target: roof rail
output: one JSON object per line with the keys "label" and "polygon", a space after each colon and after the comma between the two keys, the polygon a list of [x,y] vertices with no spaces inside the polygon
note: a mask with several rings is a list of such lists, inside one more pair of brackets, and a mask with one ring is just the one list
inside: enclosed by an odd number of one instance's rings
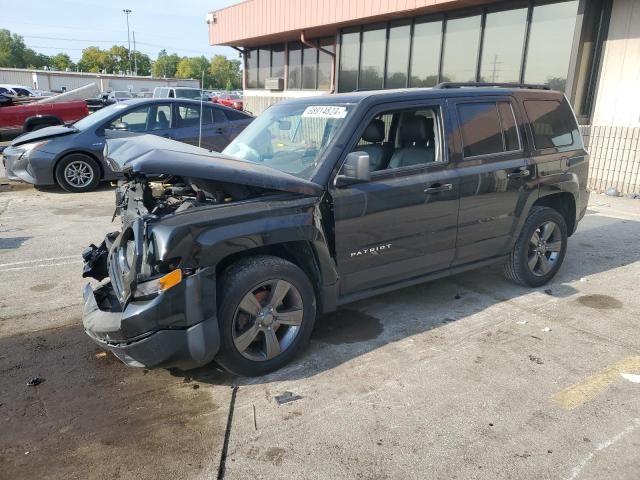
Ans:
{"label": "roof rail", "polygon": [[551,90],[551,89],[548,85],[538,84],[514,83],[475,82],[440,82],[432,88],[439,89],[461,88],[466,87],[489,87],[512,88],[534,89]]}

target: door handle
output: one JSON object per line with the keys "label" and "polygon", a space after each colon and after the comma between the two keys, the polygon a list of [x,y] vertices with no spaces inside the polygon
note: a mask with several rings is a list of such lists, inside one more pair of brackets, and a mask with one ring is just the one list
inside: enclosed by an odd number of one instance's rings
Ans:
{"label": "door handle", "polygon": [[450,191],[454,188],[452,184],[433,184],[433,185],[425,189],[424,188],[424,193],[429,194]]}
{"label": "door handle", "polygon": [[511,179],[514,178],[522,178],[528,176],[529,176],[530,172],[528,169],[525,168],[518,171],[508,173],[507,177]]}

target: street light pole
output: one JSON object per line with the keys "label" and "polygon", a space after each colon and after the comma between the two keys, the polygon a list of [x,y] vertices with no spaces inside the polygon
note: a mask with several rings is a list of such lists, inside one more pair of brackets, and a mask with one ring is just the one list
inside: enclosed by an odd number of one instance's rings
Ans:
{"label": "street light pole", "polygon": [[137,69],[137,63],[136,48],[135,31],[132,32],[133,40],[133,47],[134,67],[134,75],[138,76]]}
{"label": "street light pole", "polygon": [[131,72],[131,44],[129,27],[129,23],[128,18],[129,20],[129,14],[133,11],[129,9],[123,9],[124,14],[125,12],[126,18],[127,27],[128,43],[128,48],[129,72]]}

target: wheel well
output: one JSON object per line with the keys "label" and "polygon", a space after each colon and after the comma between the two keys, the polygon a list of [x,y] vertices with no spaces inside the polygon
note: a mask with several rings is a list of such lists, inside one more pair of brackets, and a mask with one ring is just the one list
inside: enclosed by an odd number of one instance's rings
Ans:
{"label": "wheel well", "polygon": [[252,256],[261,255],[269,255],[279,257],[291,262],[300,268],[309,278],[313,286],[317,301],[316,302],[319,309],[322,304],[322,280],[315,251],[307,241],[292,241],[245,250],[228,256],[216,265],[216,277],[220,278],[222,274],[226,269],[239,260]]}
{"label": "wheel well", "polygon": [[24,122],[24,131],[29,132],[36,126],[41,124],[62,125],[63,121],[56,116],[52,115],[45,115],[41,116],[34,116],[27,118]]}
{"label": "wheel well", "polygon": [[67,152],[59,158],[56,161],[53,168],[53,174],[54,180],[57,184],[56,176],[55,172],[58,167],[59,163],[65,158],[69,156],[69,155],[78,154],[84,155],[91,158],[96,161],[100,174],[100,179],[104,179],[104,172],[102,164],[96,156],[91,153],[84,151],[71,151]]}
{"label": "wheel well", "polygon": [[576,218],[576,205],[574,196],[570,193],[566,192],[560,192],[552,194],[539,198],[534,204],[534,206],[543,206],[555,209],[557,211],[564,217],[566,223],[569,236],[573,234]]}

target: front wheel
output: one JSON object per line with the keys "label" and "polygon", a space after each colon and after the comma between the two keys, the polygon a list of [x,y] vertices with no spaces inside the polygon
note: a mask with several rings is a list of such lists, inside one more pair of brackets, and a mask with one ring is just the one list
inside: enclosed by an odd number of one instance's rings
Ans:
{"label": "front wheel", "polygon": [[61,160],[56,167],[55,175],[58,185],[66,191],[72,193],[77,193],[90,191],[96,188],[100,180],[100,170],[96,161],[92,158],[83,154],[78,153],[68,155]]}
{"label": "front wheel", "polygon": [[547,207],[533,207],[522,229],[517,241],[504,266],[505,276],[513,282],[526,286],[537,287],[545,284],[557,273],[563,261],[566,251],[568,239],[567,228],[564,218],[558,211]]}
{"label": "front wheel", "polygon": [[219,312],[222,346],[216,361],[228,371],[241,376],[259,376],[278,369],[287,363],[307,345],[315,320],[316,310],[314,289],[305,273],[294,264],[281,258],[270,256],[257,256],[242,260],[230,267],[223,275],[220,283]]}

